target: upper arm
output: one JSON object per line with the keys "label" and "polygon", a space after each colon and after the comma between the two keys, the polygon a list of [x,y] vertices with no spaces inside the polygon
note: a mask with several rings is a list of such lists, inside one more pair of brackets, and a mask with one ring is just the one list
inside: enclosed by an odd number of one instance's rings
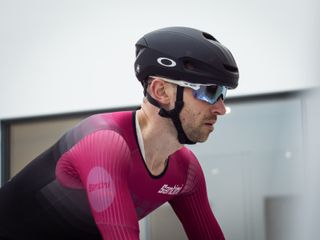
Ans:
{"label": "upper arm", "polygon": [[209,239],[220,240],[224,239],[224,237],[220,227],[211,209],[208,199],[205,180],[204,175],[198,161],[190,164],[188,171],[188,175],[186,184],[186,188],[181,195],[176,197],[169,202],[181,222],[189,239]]}
{"label": "upper arm", "polygon": [[[61,158],[58,162],[56,171],[58,180],[68,186],[68,182],[74,185],[81,184],[86,191],[92,214],[97,225],[103,237],[107,237],[113,239],[138,239],[139,233],[138,222],[134,207],[128,187],[128,176],[131,164],[130,151],[123,137],[114,131],[108,130],[99,130],[85,137],[74,146],[66,153]],[[67,165],[72,176],[66,176],[65,171]]]}

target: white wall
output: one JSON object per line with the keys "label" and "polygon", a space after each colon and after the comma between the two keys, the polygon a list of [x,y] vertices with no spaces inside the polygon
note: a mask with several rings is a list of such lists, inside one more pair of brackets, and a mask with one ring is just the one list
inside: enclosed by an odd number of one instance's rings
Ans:
{"label": "white wall", "polygon": [[228,95],[245,95],[293,90],[310,87],[318,84],[320,53],[320,18],[318,14],[320,4],[318,0],[268,0],[263,1],[245,0],[200,0],[196,1],[180,0],[173,1],[169,0],[156,1],[140,0],[133,1],[115,0],[93,0],[87,1],[73,0],[0,0],[0,119],[89,110],[113,107],[138,105],[141,101],[142,90],[133,73],[134,43],[145,33],[158,28],[176,25],[190,26],[210,32],[232,51],[238,63],[241,75],[239,88]]}

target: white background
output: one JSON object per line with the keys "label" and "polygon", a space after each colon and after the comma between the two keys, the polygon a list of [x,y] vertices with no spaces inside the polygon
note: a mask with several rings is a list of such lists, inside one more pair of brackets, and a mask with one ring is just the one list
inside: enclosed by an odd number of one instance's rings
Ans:
{"label": "white background", "polygon": [[236,91],[229,91],[229,96],[237,96],[286,91],[309,88],[318,84],[320,53],[320,18],[318,13],[320,4],[319,0],[218,0],[200,0],[196,1],[180,0],[173,1],[165,0],[157,1],[139,0],[135,1],[113,0],[92,0],[88,1],[74,0],[0,0],[0,120],[13,118],[102,109],[116,107],[138,105],[142,98],[142,89],[133,72],[134,43],[147,32],[167,26],[189,26],[209,32],[232,51],[240,69],[240,84]]}

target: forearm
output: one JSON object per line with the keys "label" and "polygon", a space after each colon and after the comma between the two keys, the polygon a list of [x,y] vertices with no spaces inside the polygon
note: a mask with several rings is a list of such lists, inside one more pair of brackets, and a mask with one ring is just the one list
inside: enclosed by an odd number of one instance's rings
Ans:
{"label": "forearm", "polygon": [[171,202],[171,206],[172,206],[174,210],[182,224],[187,235],[190,240],[206,239],[211,240],[223,240],[225,239],[222,231],[207,201],[199,199],[195,196],[191,196],[181,201],[175,201]]}

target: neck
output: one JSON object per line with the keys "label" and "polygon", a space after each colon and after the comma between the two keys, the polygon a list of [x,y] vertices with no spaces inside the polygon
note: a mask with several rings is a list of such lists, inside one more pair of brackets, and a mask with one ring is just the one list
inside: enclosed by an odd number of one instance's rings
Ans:
{"label": "neck", "polygon": [[170,155],[177,151],[177,150],[183,146],[178,142],[176,130],[172,123],[170,119],[165,118],[161,117],[158,113],[159,109],[149,104],[145,103],[141,106],[143,107],[137,111],[137,117],[141,131],[142,136],[144,144],[145,152],[145,158],[146,164],[149,170],[152,174],[157,175],[161,173],[164,169],[166,165],[166,161]]}

